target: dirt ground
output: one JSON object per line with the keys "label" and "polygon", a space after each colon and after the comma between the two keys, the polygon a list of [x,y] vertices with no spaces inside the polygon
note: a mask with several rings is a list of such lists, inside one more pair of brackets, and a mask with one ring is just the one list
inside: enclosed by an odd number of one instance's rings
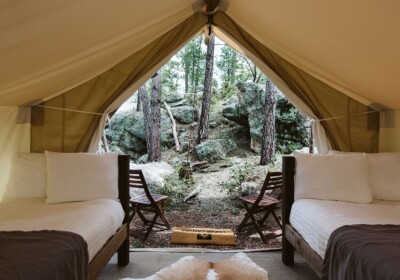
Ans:
{"label": "dirt ground", "polygon": [[[280,237],[269,240],[268,244],[263,243],[260,237],[253,227],[248,227],[237,233],[237,227],[240,223],[245,212],[242,209],[237,215],[233,215],[229,212],[209,213],[189,211],[182,212],[178,211],[167,213],[166,216],[172,227],[189,227],[216,228],[233,229],[237,246],[215,245],[192,245],[170,244],[172,230],[163,230],[156,228],[152,231],[147,240],[143,243],[141,236],[143,236],[146,230],[139,218],[135,218],[131,224],[131,247],[136,248],[203,248],[223,250],[265,249],[268,248],[281,248],[281,239]],[[274,231],[278,229],[275,223],[272,218],[266,221],[265,232]]]}
{"label": "dirt ground", "polygon": [[[226,182],[232,179],[232,174],[239,168],[248,163],[251,167],[247,176],[252,181],[256,182],[261,185],[265,177],[268,167],[258,165],[259,157],[253,156],[243,158],[233,158],[231,166],[221,168],[222,163],[216,164],[210,167],[211,172],[207,173],[194,173],[193,176],[195,184],[195,188],[198,192],[196,197],[186,202],[186,210],[166,209],[165,215],[172,227],[191,227],[204,228],[233,229],[237,246],[205,245],[182,245],[170,243],[172,230],[154,228],[147,240],[143,242],[140,236],[144,235],[146,228],[137,215],[135,217],[131,224],[131,247],[136,248],[203,248],[223,250],[233,250],[256,249],[277,248],[281,248],[281,238],[279,237],[272,239],[266,244],[262,242],[260,237],[253,226],[247,227],[240,232],[236,231],[238,226],[242,220],[246,212],[237,196],[232,195],[226,187]],[[264,225],[263,229],[265,233],[273,232],[280,229],[271,215]],[[281,217],[280,208],[277,215]]]}

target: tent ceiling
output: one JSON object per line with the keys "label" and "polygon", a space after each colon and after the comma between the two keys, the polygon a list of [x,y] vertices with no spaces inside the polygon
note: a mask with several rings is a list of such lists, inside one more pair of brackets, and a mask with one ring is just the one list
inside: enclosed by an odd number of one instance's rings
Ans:
{"label": "tent ceiling", "polygon": [[[97,75],[136,51],[192,14],[193,0],[144,1],[134,0],[109,1],[105,0],[63,1],[44,0],[40,1],[8,0],[0,3],[0,105],[21,105],[54,96]],[[366,103],[378,103],[394,109],[400,109],[400,98],[396,97],[400,86],[400,38],[399,34],[400,20],[396,12],[400,10],[400,2],[371,0],[365,1],[329,1],[307,0],[303,1],[283,0],[278,1],[264,0],[230,0],[227,13],[258,40],[300,68],[349,95],[357,96]]]}

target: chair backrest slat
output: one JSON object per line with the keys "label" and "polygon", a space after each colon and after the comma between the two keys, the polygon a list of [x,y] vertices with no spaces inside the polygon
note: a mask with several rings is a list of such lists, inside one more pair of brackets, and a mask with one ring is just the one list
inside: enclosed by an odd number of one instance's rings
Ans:
{"label": "chair backrest slat", "polygon": [[[258,204],[264,196],[266,191],[271,190],[278,189],[282,189],[283,183],[282,171],[269,171],[266,176],[264,183],[260,192],[259,196],[255,202],[255,205],[259,205]],[[280,192],[276,198],[281,200],[281,194]]]}
{"label": "chair backrest slat", "polygon": [[147,197],[152,205],[156,205],[156,203],[153,198],[149,190],[144,177],[143,174],[142,170],[138,169],[133,169],[129,170],[129,187],[143,189]]}

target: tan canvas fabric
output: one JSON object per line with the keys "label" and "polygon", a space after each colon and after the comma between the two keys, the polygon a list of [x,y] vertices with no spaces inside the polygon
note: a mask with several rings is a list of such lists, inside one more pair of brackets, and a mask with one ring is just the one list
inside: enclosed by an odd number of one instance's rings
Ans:
{"label": "tan canvas fabric", "polygon": [[[17,106],[29,104],[38,100],[47,100],[98,75],[139,50],[193,14],[192,6],[202,7],[203,0],[146,0],[119,0],[118,4],[108,0],[92,0],[78,1],[62,0],[16,1],[0,1],[0,106]],[[227,14],[261,43],[294,65],[336,89],[363,103],[370,102],[381,104],[392,109],[400,109],[400,100],[396,94],[400,86],[400,61],[399,57],[400,41],[398,34],[400,1],[349,1],[345,0],[327,1],[306,0],[302,1],[284,0],[220,0],[227,8]]]}
{"label": "tan canvas fabric", "polygon": [[9,175],[11,168],[11,162],[16,152],[29,152],[30,124],[23,121],[19,121],[19,117],[23,111],[28,110],[29,112],[29,108],[5,107],[0,106],[0,126],[1,130],[0,137],[0,185],[0,200],[1,200],[8,181]]}
{"label": "tan canvas fabric", "polygon": [[120,0],[116,1],[102,0],[89,0],[81,1],[61,0],[17,1],[0,1],[0,106],[7,106],[31,104],[39,100],[47,100],[89,80],[105,71],[144,47],[192,15],[191,1],[183,0],[171,0],[167,1],[151,0],[142,1],[134,0]]}
{"label": "tan canvas fabric", "polygon": [[310,109],[319,120],[328,119],[321,122],[331,143],[333,148],[344,151],[355,151],[374,152],[378,151],[379,121],[379,113],[365,114],[373,110],[306,73],[281,57],[259,42],[236,23],[225,13],[221,12],[214,15],[213,23],[218,27],[240,43],[243,47],[261,60],[285,82],[290,88]]}
{"label": "tan canvas fabric", "polygon": [[[204,26],[207,21],[207,17],[200,13],[196,13],[145,47],[102,74],[63,94],[40,104],[42,106],[98,113],[102,114],[111,103],[115,100],[128,88],[156,65],[160,61],[168,56]],[[98,127],[101,115],[90,114],[73,111],[67,111],[38,107],[34,107],[32,111],[32,127],[31,152],[41,152],[47,150],[65,152],[79,152],[88,150],[91,139]]]}
{"label": "tan canvas fabric", "polygon": [[[104,118],[103,114],[123,93],[157,65],[161,61],[171,54],[182,44],[202,28],[207,23],[207,17],[201,13],[197,13],[144,48],[97,77],[67,92],[41,104],[43,106],[98,113],[97,115],[37,107],[32,110],[32,132],[31,151],[40,152],[45,150],[69,152],[88,151],[92,138],[99,129],[99,125]],[[218,12],[214,17],[213,22],[221,29],[270,68],[304,103],[321,123],[334,149],[346,151],[358,151],[373,152],[378,150],[378,134],[379,114],[366,114],[373,110],[313,77],[287,61],[259,42],[237,24],[223,12]]]}

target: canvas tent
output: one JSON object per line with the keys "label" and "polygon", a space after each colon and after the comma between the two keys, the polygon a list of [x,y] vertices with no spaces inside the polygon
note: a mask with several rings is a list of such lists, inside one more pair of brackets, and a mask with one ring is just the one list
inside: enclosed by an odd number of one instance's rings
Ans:
{"label": "canvas tent", "polygon": [[395,151],[399,149],[400,129],[395,125],[399,116],[400,100],[396,94],[400,86],[400,63],[398,30],[400,19],[397,15],[400,5],[397,1],[358,1],[228,0],[149,0],[145,1],[131,0],[41,1],[8,0],[0,2],[0,163],[0,194],[4,187],[13,153],[21,151],[41,152],[45,150],[67,152],[94,151],[107,114],[113,111],[190,39],[204,30],[208,32],[210,26],[217,35],[248,56],[267,74],[299,109],[314,119],[314,133],[321,148],[325,150],[329,147],[346,151]]}

